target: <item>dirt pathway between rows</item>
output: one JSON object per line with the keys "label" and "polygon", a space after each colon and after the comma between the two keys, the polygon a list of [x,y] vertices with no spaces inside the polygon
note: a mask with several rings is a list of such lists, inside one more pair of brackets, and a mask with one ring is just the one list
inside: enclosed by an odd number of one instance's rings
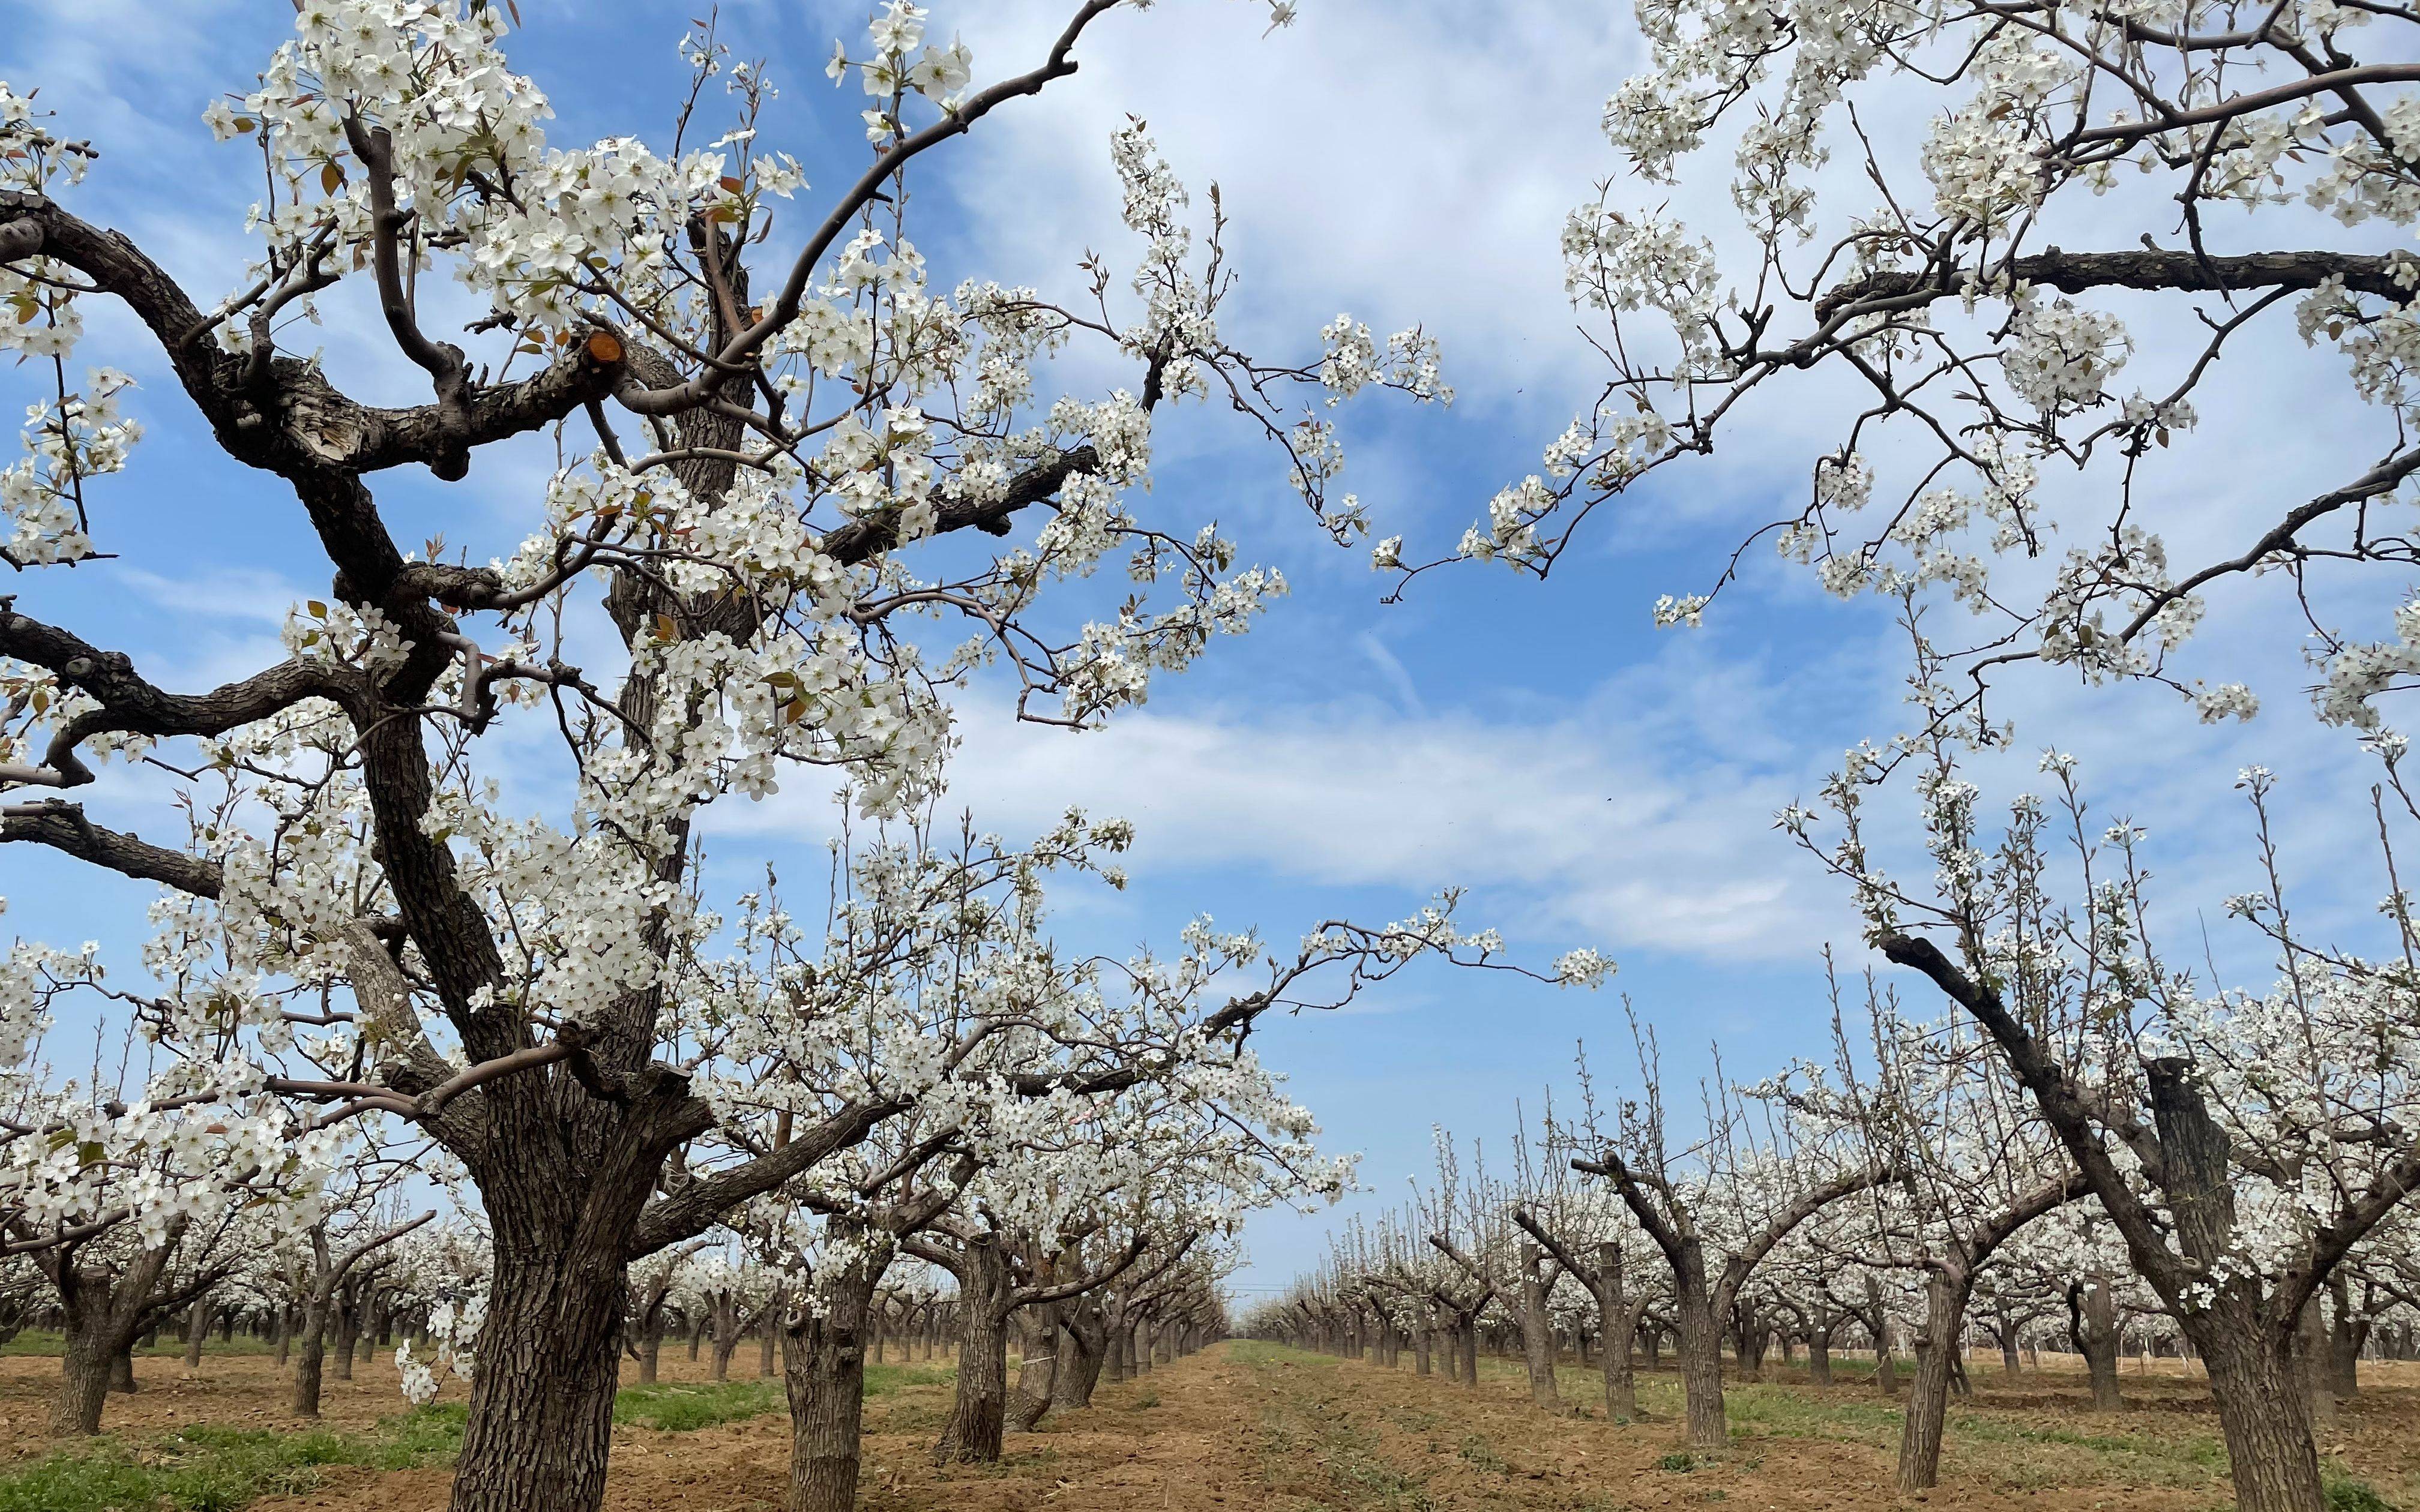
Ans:
{"label": "dirt pathway between rows", "polygon": [[[1053,1413],[1035,1433],[1012,1436],[1001,1465],[937,1468],[929,1455],[949,1403],[946,1384],[917,1386],[869,1401],[862,1506],[870,1512],[1633,1512],[1709,1504],[1815,1512],[1947,1506],[1976,1512],[2102,1507],[2123,1512],[2207,1512],[2228,1504],[2226,1484],[2210,1468],[2160,1466],[2046,1427],[2042,1435],[1953,1446],[1947,1485],[1921,1499],[1892,1492],[1892,1430],[1836,1409],[1785,1421],[1747,1406],[1732,1450],[1713,1461],[1679,1454],[1678,1424],[1665,1419],[1628,1425],[1540,1414],[1514,1379],[1492,1375],[1475,1391],[1440,1380],[1249,1344],[1230,1344],[1099,1392],[1091,1411]],[[610,1512],[779,1512],[788,1453],[786,1419],[779,1413],[696,1432],[617,1429],[608,1499]],[[259,1504],[259,1512],[442,1512],[449,1473],[435,1470],[345,1475],[306,1493]]]}
{"label": "dirt pathway between rows", "polygon": [[1551,1417],[1536,1410],[1512,1377],[1489,1377],[1476,1389],[1411,1373],[1245,1345],[1210,1368],[1223,1394],[1258,1398],[1255,1422],[1240,1423],[1232,1453],[1264,1486],[1259,1505],[1298,1512],[1313,1508],[1538,1512],[1629,1512],[1703,1505],[1828,1512],[1905,1505],[2009,1512],[2016,1508],[2122,1508],[2126,1512],[2208,1512],[2229,1502],[2224,1483],[2196,1471],[2183,1485],[2128,1485],[2078,1466],[2075,1446],[2050,1446],[2072,1479],[2054,1491],[2010,1462],[1952,1469],[1943,1488],[1904,1498],[1892,1489],[1895,1435],[1811,1422],[1745,1422],[1728,1454],[1713,1458],[1683,1453],[1676,1420],[1616,1424],[1600,1417]]}

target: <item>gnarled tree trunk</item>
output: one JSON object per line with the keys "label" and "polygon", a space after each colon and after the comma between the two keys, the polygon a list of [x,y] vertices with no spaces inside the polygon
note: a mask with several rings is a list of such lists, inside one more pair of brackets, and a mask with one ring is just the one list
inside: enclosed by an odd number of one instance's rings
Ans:
{"label": "gnarled tree trunk", "polygon": [[[453,1512],[556,1512],[597,1506],[602,1499],[618,1373],[626,1288],[624,1258],[619,1247],[599,1243],[540,1242],[519,1223],[500,1222],[489,1300],[452,1498]],[[487,1185],[491,1212],[509,1207]]]}
{"label": "gnarled tree trunk", "polygon": [[1053,1388],[1053,1402],[1064,1408],[1088,1409],[1107,1358],[1110,1331],[1095,1300],[1086,1295],[1066,1305],[1062,1311],[1062,1333],[1058,1346],[1061,1357]]}
{"label": "gnarled tree trunk", "polygon": [[1057,1381],[1060,1335],[1055,1305],[1027,1307],[1019,1345],[1020,1361],[1016,1389],[1006,1413],[1006,1427],[1018,1432],[1032,1431],[1047,1413],[1053,1401]]}
{"label": "gnarled tree trunk", "polygon": [[1007,1393],[1006,1364],[1008,1317],[1014,1289],[1007,1260],[996,1240],[987,1237],[967,1244],[959,1280],[961,1344],[954,1410],[935,1452],[939,1462],[997,1462],[1001,1452]]}
{"label": "gnarled tree trunk", "polygon": [[866,1336],[873,1296],[890,1257],[887,1245],[869,1250],[845,1269],[816,1275],[812,1305],[802,1305],[793,1319],[768,1319],[768,1326],[780,1323],[792,1439],[788,1512],[849,1512],[855,1504],[860,1473]]}
{"label": "gnarled tree trunk", "polygon": [[2105,1280],[2096,1277],[2071,1287],[2069,1295],[2071,1341],[2086,1362],[2090,1384],[2092,1412],[2102,1412],[2121,1411],[2125,1404],[2119,1388],[2118,1361],[2121,1337],[2118,1323],[2114,1298]]}
{"label": "gnarled tree trunk", "polygon": [[37,1257],[59,1299],[65,1340],[60,1393],[53,1401],[52,1428],[58,1434],[90,1435],[99,1432],[106,1397],[122,1367],[127,1387],[132,1388],[131,1348],[144,1327],[149,1304],[182,1232],[176,1228],[166,1243],[139,1252],[123,1269],[83,1265],[82,1246],[63,1246]]}
{"label": "gnarled tree trunk", "polygon": [[1729,1444],[1727,1415],[1720,1365],[1722,1328],[1710,1297],[1701,1246],[1695,1238],[1684,1239],[1674,1265],[1675,1308],[1678,1326],[1677,1350],[1683,1392],[1687,1439],[1694,1449],[1721,1450]]}
{"label": "gnarled tree trunk", "polygon": [[661,1349],[666,1331],[666,1319],[659,1311],[650,1317],[643,1328],[638,1354],[638,1381],[644,1384],[653,1384],[659,1381]]}
{"label": "gnarled tree trunk", "polygon": [[2290,1342],[2247,1319],[2210,1319],[2195,1329],[2228,1452],[2239,1512],[2321,1512],[2326,1504],[2304,1393],[2300,1390]]}
{"label": "gnarled tree trunk", "polygon": [[1928,1276],[1926,1319],[1916,1348],[1916,1370],[1903,1423],[1896,1483],[1901,1490],[1923,1490],[1936,1487],[1947,1405],[1957,1351],[1956,1341],[1972,1283],[1962,1273],[1941,1269]]}
{"label": "gnarled tree trunk", "polygon": [[1532,1403],[1544,1411],[1559,1415],[1564,1412],[1556,1377],[1556,1351],[1551,1318],[1547,1310],[1546,1287],[1541,1273],[1544,1254],[1535,1243],[1525,1242],[1521,1248],[1520,1304],[1518,1319]]}
{"label": "gnarled tree trunk", "polygon": [[295,1368],[290,1397],[290,1410],[296,1416],[318,1417],[319,1412],[324,1366],[329,1304],[325,1297],[315,1295],[306,1300],[298,1332]]}

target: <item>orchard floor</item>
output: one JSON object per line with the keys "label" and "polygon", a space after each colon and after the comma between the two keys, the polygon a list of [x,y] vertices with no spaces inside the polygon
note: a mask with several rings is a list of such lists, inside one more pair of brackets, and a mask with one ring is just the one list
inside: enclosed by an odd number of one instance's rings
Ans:
{"label": "orchard floor", "polygon": [[[1547,1417],[1532,1408],[1516,1366],[1489,1360],[1479,1386],[1240,1341],[1100,1391],[1090,1412],[1052,1414],[1034,1434],[1014,1436],[1001,1466],[937,1469],[927,1452],[948,1409],[948,1374],[925,1363],[879,1370],[869,1395],[863,1507],[870,1512],[1315,1512],[1502,1509],[1506,1512],[1611,1512],[1712,1504],[1811,1512],[1900,1506],[2208,1512],[2229,1505],[2216,1425],[2200,1384],[2176,1372],[2126,1367],[2127,1412],[2086,1412],[2080,1374],[2054,1367],[2007,1380],[1991,1358],[1976,1361],[1978,1396],[1953,1408],[1941,1489],[1914,1498],[1891,1491],[1899,1408],[1860,1380],[1820,1390],[1799,1383],[1734,1385],[1730,1449],[1711,1458],[1682,1452],[1670,1377],[1642,1380],[1643,1422]],[[299,1467],[190,1491],[132,1478],[124,1501],[86,1493],[74,1455],[116,1456],[113,1464],[176,1465],[224,1443],[278,1446],[301,1434],[285,1410],[286,1380],[266,1355],[227,1352],[189,1379],[173,1354],[140,1359],[137,1396],[111,1397],[104,1446],[63,1451],[44,1431],[56,1359],[21,1353],[0,1358],[0,1512],[184,1507],[200,1512],[441,1512],[451,1474],[442,1461],[444,1408],[400,1424],[396,1372],[382,1358],[327,1386],[323,1442],[350,1446]],[[777,1381],[755,1381],[752,1346],[734,1361],[731,1383],[711,1386],[705,1364],[667,1360],[661,1387],[625,1390],[607,1503],[616,1512],[779,1512],[788,1448]],[[2342,1512],[2420,1507],[2420,1365],[2365,1366],[2366,1388],[2323,1440]],[[1567,1366],[1563,1390],[1575,1403],[1596,1397],[1594,1372]],[[436,1454],[388,1452],[405,1441],[440,1444]]]}

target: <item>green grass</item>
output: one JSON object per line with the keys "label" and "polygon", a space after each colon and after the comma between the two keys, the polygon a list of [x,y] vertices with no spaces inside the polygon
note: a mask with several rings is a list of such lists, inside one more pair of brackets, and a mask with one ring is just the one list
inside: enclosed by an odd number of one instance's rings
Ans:
{"label": "green grass", "polygon": [[2370,1485],[2330,1468],[2324,1468],[2324,1493],[2328,1512],[2395,1512],[2394,1504],[2388,1502]]}
{"label": "green grass", "polygon": [[230,1512],[262,1496],[311,1489],[326,1468],[341,1466],[391,1470],[450,1459],[459,1449],[463,1412],[456,1406],[421,1409],[385,1421],[366,1435],[323,1429],[294,1431],[195,1426],[139,1445],[106,1439],[52,1454],[23,1468],[0,1473],[0,1512]]}
{"label": "green grass", "polygon": [[1458,1449],[1458,1456],[1477,1469],[1509,1476],[1512,1468],[1481,1434],[1474,1433],[1464,1438]]}
{"label": "green grass", "polygon": [[[25,1329],[0,1344],[0,1356],[61,1356],[64,1352],[64,1336],[55,1330]],[[271,1341],[242,1334],[223,1343],[214,1333],[205,1345],[205,1358],[237,1355],[262,1355],[275,1352]],[[156,1343],[147,1348],[139,1346],[134,1352],[142,1357],[181,1357],[185,1348],[181,1337],[163,1332]]]}
{"label": "green grass", "polygon": [[954,1381],[954,1366],[929,1365],[923,1365],[874,1364],[866,1366],[864,1396],[869,1398],[894,1393],[907,1387],[949,1384]]}
{"label": "green grass", "polygon": [[[0,1512],[234,1512],[260,1497],[311,1490],[331,1466],[387,1471],[449,1463],[458,1455],[467,1415],[466,1404],[449,1401],[384,1419],[369,1432],[197,1426],[140,1443],[104,1437],[0,1473]],[[688,1431],[785,1410],[783,1388],[778,1378],[713,1383],[627,1386],[616,1395],[614,1421],[669,1432]],[[867,1371],[868,1397],[951,1381],[953,1371],[931,1366],[873,1365]]]}
{"label": "green grass", "polygon": [[763,1415],[784,1408],[782,1381],[769,1379],[694,1383],[665,1383],[624,1386],[616,1396],[613,1418],[618,1425],[636,1425],[664,1431],[689,1431]]}

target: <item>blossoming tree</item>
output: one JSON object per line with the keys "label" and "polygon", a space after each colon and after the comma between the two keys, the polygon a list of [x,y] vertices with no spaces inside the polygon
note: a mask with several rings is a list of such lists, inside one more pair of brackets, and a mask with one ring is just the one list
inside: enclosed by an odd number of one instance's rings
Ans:
{"label": "blossoming tree", "polygon": [[[2122,1241],[2130,1264],[2205,1361],[2241,1504],[2255,1512],[2312,1512],[2323,1499],[2304,1368],[2314,1345],[2301,1342],[2332,1274],[2420,1185],[2420,1137],[2413,1134],[2415,1075],[2412,923],[2399,888],[2387,898],[2391,955],[2381,961],[2306,940],[2287,905],[2268,816],[2269,773],[2245,772],[2268,887],[2228,903],[2274,947],[2277,980],[2264,991],[2242,989],[2172,962],[2160,948],[2139,828],[2121,822],[2096,828],[2071,757],[2043,758],[2051,797],[2018,796],[1997,839],[1986,841],[1978,789],[1959,768],[1960,744],[1934,719],[1930,733],[1904,741],[1935,872],[1930,889],[1898,883],[1874,856],[1865,806],[1890,764],[1861,749],[1826,788],[1829,827],[1810,810],[1792,810],[1784,823],[1855,891],[1875,942],[1887,958],[1922,975],[1989,1039]],[[1935,707],[1955,697],[1918,636],[1919,687]],[[2391,841],[2380,868],[2394,887]]]}
{"label": "blossoming tree", "polygon": [[[630,1261],[685,1242],[861,1140],[902,1104],[847,1098],[777,1145],[723,1144],[714,1164],[680,1176],[673,1155],[720,1128],[724,1111],[680,1052],[682,994],[712,978],[688,969],[717,925],[692,887],[697,823],[716,799],[770,792],[785,768],[837,767],[871,811],[908,808],[936,788],[952,688],[1000,668],[1027,718],[1081,726],[1132,703],[1283,589],[1205,519],[1145,519],[1126,500],[1146,476],[1153,414],[1215,393],[1277,447],[1319,531],[1348,540],[1363,529],[1357,503],[1327,497],[1341,456],[1326,421],[1290,418],[1293,390],[1340,396],[1374,384],[1442,399],[1430,344],[1338,322],[1308,362],[1268,365],[1233,348],[1218,327],[1233,285],[1214,229],[1198,243],[1182,216],[1187,196],[1137,126],[1111,144],[1140,265],[1065,301],[975,280],[940,294],[908,235],[910,163],[1075,70],[1078,42],[1120,0],[1083,0],[1036,66],[978,89],[964,48],[926,43],[923,10],[893,0],[829,71],[865,87],[868,162],[786,241],[771,241],[774,208],[807,192],[799,164],[759,134],[771,83],[704,34],[684,40],[696,86],[665,151],[629,134],[570,148],[548,141],[546,95],[506,64],[499,8],[443,0],[309,2],[253,87],[208,107],[209,128],[261,162],[260,256],[224,298],[191,294],[134,240],[79,217],[69,202],[96,155],[25,95],[0,87],[0,339],[41,376],[23,460],[0,475],[12,567],[100,566],[116,497],[102,487],[138,440],[114,368],[71,381],[94,304],[122,309],[226,456],[293,494],[295,532],[325,560],[327,589],[291,610],[281,659],[205,693],[163,687],[99,625],[70,626],[19,597],[0,601],[0,691],[7,695],[0,837],[173,889],[162,1018],[171,1034],[232,1049],[162,1095],[275,1102],[227,1137],[288,1143],[371,1111],[409,1122],[467,1170],[493,1240],[457,1507],[593,1507],[600,1498]],[[552,436],[562,465],[489,565],[405,549],[373,485],[403,468],[457,483],[492,451]],[[354,398],[334,365],[289,347],[293,321],[357,309],[427,380],[427,401],[395,408]],[[144,764],[173,787],[191,834],[162,845],[68,797],[112,760]],[[555,742],[551,799],[508,806],[492,736],[515,727]],[[1048,392],[1049,357],[1079,341],[1131,365],[1130,385],[1090,398]],[[1122,554],[1128,594],[1087,614],[1078,581]],[[690,119],[717,80],[732,103],[731,130],[701,147]],[[447,273],[479,308],[461,332],[433,329]],[[1038,519],[1025,542],[972,548]]]}
{"label": "blossoming tree", "polygon": [[[1570,215],[1562,240],[1568,291],[1609,363],[1598,397],[1544,453],[1541,472],[1503,490],[1453,554],[1546,574],[1590,516],[1688,458],[1775,448],[1773,427],[1823,427],[1792,456],[1793,503],[1761,532],[1840,595],[1934,584],[1976,612],[1959,659],[1983,682],[2010,662],[2041,660],[2089,681],[2150,678],[2194,699],[2204,719],[2250,717],[2257,701],[2242,682],[2186,676],[2176,655],[2204,615],[2204,593],[2267,574],[2307,600],[2325,675],[2318,708],[2332,722],[2374,725],[2373,699],[2420,668],[2420,613],[2406,606],[2386,635],[2347,626],[2332,597],[2412,562],[2408,532],[2392,522],[2420,457],[2410,440],[2420,259],[2400,249],[2420,209],[2412,146],[2413,17],[2402,9],[2326,3],[1956,3],[1642,0],[1637,10],[1652,66],[1611,94],[1602,122],[1627,172]],[[2196,414],[2281,348],[2308,343],[2342,362],[2343,463],[2323,487],[2270,504],[2239,537],[2207,540],[2202,479],[2269,473],[2260,426],[2199,433]],[[1691,224],[1671,209],[1672,188],[1729,177],[1728,209]],[[1738,553],[1702,592],[1666,597],[1659,618],[1694,623],[1740,568]],[[1391,538],[1376,549],[1382,569],[1434,565]]]}

